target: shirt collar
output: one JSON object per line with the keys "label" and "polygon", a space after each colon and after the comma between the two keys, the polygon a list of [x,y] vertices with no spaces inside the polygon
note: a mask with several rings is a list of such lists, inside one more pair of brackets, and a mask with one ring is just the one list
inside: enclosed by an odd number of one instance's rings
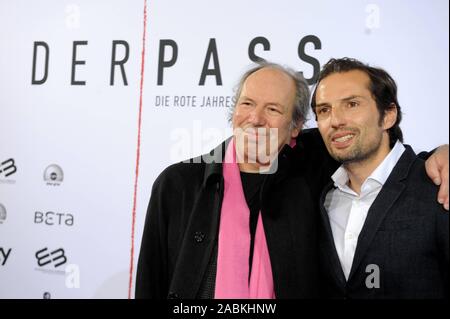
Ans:
{"label": "shirt collar", "polygon": [[376,168],[368,178],[368,179],[372,179],[377,181],[383,185],[386,181],[403,153],[405,148],[401,142],[397,141],[396,143],[390,152],[385,158],[381,164]]}
{"label": "shirt collar", "polygon": [[[405,150],[405,148],[401,142],[397,141],[392,149],[382,162],[372,173],[364,182],[361,188],[362,192],[364,190],[364,186],[368,180],[375,181],[378,185],[383,186],[398,161]],[[349,190],[354,193],[347,185],[349,179],[348,174],[346,170],[342,164],[335,172],[331,177],[334,182],[334,185],[344,192],[349,192]]]}

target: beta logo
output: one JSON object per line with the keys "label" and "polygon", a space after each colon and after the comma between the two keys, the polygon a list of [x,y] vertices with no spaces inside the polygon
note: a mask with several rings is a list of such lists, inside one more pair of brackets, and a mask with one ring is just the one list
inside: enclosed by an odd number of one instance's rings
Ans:
{"label": "beta logo", "polygon": [[3,224],[5,221],[7,217],[7,212],[5,207],[0,203],[0,224]]}
{"label": "beta logo", "polygon": [[74,225],[74,216],[71,214],[57,213],[49,211],[45,213],[38,211],[36,211],[34,215],[34,223],[37,224],[43,224],[49,226],[60,226],[64,225],[70,227]]}
{"label": "beta logo", "polygon": [[62,183],[64,179],[64,175],[63,171],[61,167],[55,164],[51,164],[45,169],[44,174],[44,180],[48,186],[58,186]]}

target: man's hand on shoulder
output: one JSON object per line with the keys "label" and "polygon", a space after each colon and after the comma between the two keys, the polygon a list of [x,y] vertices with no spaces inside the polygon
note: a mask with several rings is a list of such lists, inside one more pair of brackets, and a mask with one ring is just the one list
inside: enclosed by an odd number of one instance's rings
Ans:
{"label": "man's hand on shoulder", "polygon": [[433,181],[436,185],[440,186],[438,197],[438,202],[443,205],[446,210],[449,211],[449,144],[439,146],[436,150],[426,161],[425,165],[427,174]]}

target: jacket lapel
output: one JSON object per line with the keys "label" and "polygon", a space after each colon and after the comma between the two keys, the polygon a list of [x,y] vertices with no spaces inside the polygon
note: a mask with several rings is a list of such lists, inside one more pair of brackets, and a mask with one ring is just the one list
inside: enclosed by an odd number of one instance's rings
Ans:
{"label": "jacket lapel", "polygon": [[260,191],[261,209],[261,215],[263,223],[267,246],[270,256],[274,286],[275,295],[277,299],[289,298],[299,292],[293,291],[292,287],[296,277],[296,270],[295,265],[292,261],[292,257],[295,251],[291,234],[288,230],[289,228],[289,215],[281,218],[279,209],[276,204],[279,200],[279,198],[274,199],[271,195],[271,190],[281,186],[279,185],[284,181],[290,170],[292,162],[292,150],[290,146],[285,145],[278,155],[276,165],[277,169],[265,178]]}
{"label": "jacket lapel", "polygon": [[[322,223],[323,236],[326,236],[319,242],[322,251],[321,255],[327,259],[327,263],[322,266],[329,270],[333,275],[335,279],[341,287],[345,286],[346,281],[345,278],[335,245],[331,227],[328,214],[325,208],[324,204],[327,193],[333,188],[334,183],[330,182],[325,188],[321,195],[320,202],[320,212]],[[330,265],[329,267],[326,265]]]}
{"label": "jacket lapel", "polygon": [[368,211],[367,217],[359,237],[349,277],[349,282],[360,264],[384,219],[405,188],[403,181],[407,176],[412,163],[416,160],[416,155],[409,145],[405,145],[405,150],[377,197]]}
{"label": "jacket lapel", "polygon": [[[223,197],[222,157],[230,139],[228,139],[209,154],[210,158],[212,162],[204,164],[205,168],[203,183],[199,194],[197,198],[190,216],[181,246],[180,252],[175,266],[169,291],[173,291],[182,298],[191,299],[196,298],[200,286],[213,249],[216,243],[217,234],[220,217],[221,202]],[[203,161],[208,158],[204,157],[200,159],[194,159],[197,163]]]}

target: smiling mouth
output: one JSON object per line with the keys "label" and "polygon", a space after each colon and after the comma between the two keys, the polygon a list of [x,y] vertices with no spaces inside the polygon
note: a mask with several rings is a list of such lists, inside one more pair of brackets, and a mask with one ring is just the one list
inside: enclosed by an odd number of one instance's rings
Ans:
{"label": "smiling mouth", "polygon": [[338,148],[344,148],[348,146],[352,143],[353,137],[354,139],[355,134],[351,133],[343,135],[340,134],[338,137],[332,137],[331,139],[332,145],[333,145]]}
{"label": "smiling mouth", "polygon": [[248,129],[245,129],[244,132],[245,136],[246,136],[252,139],[264,139],[270,136],[270,131],[264,128],[252,128]]}
{"label": "smiling mouth", "polygon": [[354,136],[354,134],[348,134],[340,137],[334,138],[331,140],[334,142],[345,142],[353,138]]}

